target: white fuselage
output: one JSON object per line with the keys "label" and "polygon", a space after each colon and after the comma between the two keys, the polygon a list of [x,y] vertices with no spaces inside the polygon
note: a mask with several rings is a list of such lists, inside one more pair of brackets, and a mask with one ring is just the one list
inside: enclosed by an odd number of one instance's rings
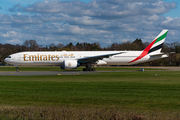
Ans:
{"label": "white fuselage", "polygon": [[[10,64],[17,65],[62,65],[65,60],[77,60],[83,58],[97,56],[107,54],[109,54],[125,52],[126,53],[121,54],[117,54],[109,57],[108,58],[104,58],[101,60],[95,61],[97,62],[94,64],[100,65],[130,65],[144,62],[152,60],[155,58],[151,59],[152,58],[148,55],[137,61],[130,63],[133,60],[139,56],[142,52],[143,51],[52,51],[50,52],[46,51],[40,52],[42,51],[37,51],[35,52],[21,52],[13,54],[6,58],[5,61],[6,62]],[[162,58],[163,56],[159,57],[154,59],[157,59]]]}
{"label": "white fuselage", "polygon": [[161,54],[161,50],[165,40],[168,30],[164,29],[143,51],[50,51],[52,52],[48,51],[22,52],[16,53],[11,55],[7,57],[4,61],[10,64],[17,65],[56,65],[61,66],[62,69],[75,69],[80,66],[84,66],[87,68],[82,70],[84,71],[93,71],[95,70],[91,68],[92,64],[101,65],[129,65],[141,63],[150,61],[166,57],[170,54],[162,53]]}

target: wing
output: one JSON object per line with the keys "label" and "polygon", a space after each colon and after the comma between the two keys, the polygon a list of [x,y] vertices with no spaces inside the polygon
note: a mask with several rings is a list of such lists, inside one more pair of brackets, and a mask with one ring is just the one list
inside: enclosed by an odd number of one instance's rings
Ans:
{"label": "wing", "polygon": [[107,54],[101,55],[89,57],[82,58],[78,59],[78,62],[81,63],[94,63],[99,60],[102,60],[104,58],[109,58],[111,56],[124,53],[126,52],[117,52],[119,53]]}

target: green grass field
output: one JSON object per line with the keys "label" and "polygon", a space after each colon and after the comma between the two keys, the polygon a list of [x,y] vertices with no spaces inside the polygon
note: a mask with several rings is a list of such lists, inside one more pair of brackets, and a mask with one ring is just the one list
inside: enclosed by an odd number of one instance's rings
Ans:
{"label": "green grass field", "polygon": [[[82,114],[82,111],[86,111],[85,115],[89,113],[96,114],[96,113],[92,111],[98,111],[104,115],[117,116],[124,115],[129,119],[133,119],[133,115],[140,115],[140,118],[153,118],[151,119],[157,118],[161,119],[166,118],[173,119],[178,117],[176,113],[180,111],[180,71],[155,71],[157,70],[143,72],[139,71],[130,71],[138,68],[116,68],[116,70],[131,70],[128,72],[105,72],[97,74],[80,75],[42,76],[0,76],[0,101],[1,109],[11,111],[9,114],[15,114],[11,110],[22,110],[23,108],[34,109],[34,111],[39,112],[39,110],[50,110],[52,113],[52,109],[58,109],[62,114],[62,109],[68,111],[75,112],[72,110],[78,111],[78,114]],[[8,71],[12,70],[11,67],[7,67],[4,71]],[[4,67],[0,67],[0,71],[3,71]],[[91,119],[94,117],[93,116],[89,117],[85,117]],[[101,112],[105,109],[108,111]],[[12,115],[8,117],[13,118]],[[98,119],[102,119],[99,116]],[[6,111],[2,116],[5,115]]]}

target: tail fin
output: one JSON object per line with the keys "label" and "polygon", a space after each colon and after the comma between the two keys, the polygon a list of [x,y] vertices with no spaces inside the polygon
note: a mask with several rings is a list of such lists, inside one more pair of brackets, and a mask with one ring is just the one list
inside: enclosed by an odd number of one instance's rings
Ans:
{"label": "tail fin", "polygon": [[143,50],[145,51],[149,52],[146,54],[159,53],[160,53],[165,40],[166,36],[168,32],[168,31],[169,30],[166,29],[162,30],[162,31],[148,46]]}
{"label": "tail fin", "polygon": [[160,53],[161,50],[165,40],[166,36],[168,32],[168,31],[169,30],[166,29],[162,30],[160,34],[145,48],[140,55],[141,56],[139,56],[130,62],[131,63],[136,61],[142,58],[148,54],[153,55],[151,54],[156,54]]}

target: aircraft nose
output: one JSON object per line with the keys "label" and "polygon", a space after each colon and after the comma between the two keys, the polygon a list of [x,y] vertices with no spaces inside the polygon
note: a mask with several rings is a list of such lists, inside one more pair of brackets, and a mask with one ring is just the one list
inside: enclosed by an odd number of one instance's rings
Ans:
{"label": "aircraft nose", "polygon": [[4,61],[7,62],[8,62],[7,58],[5,58]]}
{"label": "aircraft nose", "polygon": [[4,61],[6,62],[7,60],[5,57]]}

